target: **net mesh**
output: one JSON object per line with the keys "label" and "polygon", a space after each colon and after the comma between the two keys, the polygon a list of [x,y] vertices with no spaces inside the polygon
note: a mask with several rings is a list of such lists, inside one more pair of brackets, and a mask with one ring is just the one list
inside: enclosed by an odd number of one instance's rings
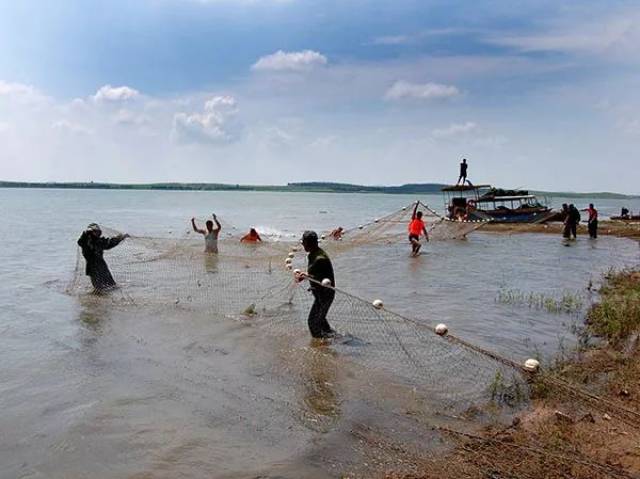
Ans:
{"label": "net mesh", "polygon": [[[435,424],[433,414],[457,418],[482,408],[507,414],[523,407],[529,398],[531,376],[515,363],[449,334],[437,335],[432,325],[393,312],[367,298],[359,297],[341,289],[335,289],[335,298],[326,319],[342,336],[330,344],[343,361],[350,362],[360,371],[368,371],[378,384],[395,384],[418,395],[430,414],[415,420],[450,438],[461,461],[459,472],[480,478],[488,469],[516,477],[526,477],[526,465],[542,461],[566,471],[567,477],[591,477],[585,474],[597,472],[593,477],[629,477],[575,450],[549,451],[544,443],[527,447],[494,437],[489,439]],[[156,308],[165,312],[178,311],[208,316],[215,320],[228,318],[244,320],[294,346],[308,337],[307,320],[314,298],[308,289],[309,282],[296,283],[291,270],[301,259],[300,245],[294,240],[284,239],[252,245],[241,244],[232,227],[232,232],[220,242],[220,255],[204,255],[202,237],[189,233],[178,239],[143,237],[129,238],[105,255],[118,287],[108,293],[108,299],[126,307]],[[342,240],[330,239],[328,231],[322,246],[332,254],[339,255],[353,248],[369,245],[404,244],[412,207],[406,208],[346,231]],[[550,375],[543,375],[535,380],[571,400],[580,414],[607,412],[620,427],[631,427],[635,434],[640,430],[640,414],[621,405],[604,401],[580,387]],[[421,203],[432,240],[460,238],[481,226],[483,222],[463,222],[446,220]],[[86,294],[92,291],[92,284],[84,274],[84,262],[79,252],[74,277],[66,290],[71,294]],[[500,451],[519,456],[525,468],[514,469],[513,462],[502,462],[495,454]],[[119,232],[103,228],[104,236],[117,236]],[[426,469],[436,471],[442,465],[434,463]],[[480,471],[477,477],[468,471]]]}

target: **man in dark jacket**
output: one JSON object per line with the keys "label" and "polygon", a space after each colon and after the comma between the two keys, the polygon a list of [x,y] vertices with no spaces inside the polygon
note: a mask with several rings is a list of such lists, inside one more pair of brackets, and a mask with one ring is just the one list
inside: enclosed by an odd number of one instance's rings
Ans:
{"label": "man in dark jacket", "polygon": [[[305,231],[302,238],[302,243],[305,250],[308,254],[308,268],[306,273],[301,273],[297,275],[297,280],[301,281],[307,278],[310,280],[310,290],[314,297],[314,302],[309,313],[308,320],[308,326],[312,337],[324,339],[335,337],[335,332],[330,326],[327,320],[327,315],[335,297],[335,282],[334,273],[331,261],[326,252],[319,247],[317,233],[313,231]],[[321,283],[327,278],[330,282],[330,286],[326,286]]]}
{"label": "man in dark jacket", "polygon": [[102,237],[102,232],[100,228],[96,223],[91,223],[81,235],[77,242],[81,249],[86,262],[85,274],[90,277],[93,286],[96,292],[100,292],[115,287],[116,283],[111,274],[107,264],[103,257],[103,252],[116,246],[122,241],[129,236],[128,234],[120,235],[110,238]]}
{"label": "man in dark jacket", "polygon": [[569,207],[566,203],[562,205],[561,215],[562,213],[563,227],[563,231],[562,235],[564,239],[571,239],[571,220]]}
{"label": "man in dark jacket", "polygon": [[569,217],[569,223],[571,236],[575,239],[577,238],[577,227],[580,222],[581,218],[579,211],[574,204],[570,204],[568,209]]}

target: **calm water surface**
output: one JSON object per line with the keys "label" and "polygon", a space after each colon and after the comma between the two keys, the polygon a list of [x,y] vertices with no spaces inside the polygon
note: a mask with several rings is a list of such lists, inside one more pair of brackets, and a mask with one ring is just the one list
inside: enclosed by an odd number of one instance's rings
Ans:
{"label": "calm water surface", "polygon": [[[304,229],[356,225],[411,203],[414,196],[268,193],[53,190],[0,190],[1,223],[0,344],[0,477],[80,477],[131,478],[168,477],[336,477],[353,463],[366,461],[349,432],[357,424],[370,424],[422,437],[378,405],[362,400],[362,383],[341,368],[339,358],[301,345],[292,348],[241,323],[117,308],[100,298],[68,296],[62,293],[75,268],[77,235],[92,220],[136,235],[178,237],[188,231],[188,220],[215,212],[240,231],[252,226],[272,234],[297,235]],[[516,359],[557,352],[559,341],[572,342],[569,326],[576,318],[497,301],[498,292],[515,290],[559,297],[565,292],[578,293],[589,302],[586,286],[612,267],[637,266],[640,262],[638,242],[601,236],[596,242],[583,238],[568,248],[555,235],[504,235],[476,232],[464,241],[432,242],[418,259],[409,259],[406,244],[358,250],[333,258],[340,287],[368,298],[383,298],[387,307],[431,324],[444,321],[458,335]],[[622,205],[639,211],[640,203],[607,200],[596,203],[604,216],[617,213]],[[390,391],[383,399],[396,407],[410,399]],[[426,196],[421,199],[441,210],[441,198]]]}

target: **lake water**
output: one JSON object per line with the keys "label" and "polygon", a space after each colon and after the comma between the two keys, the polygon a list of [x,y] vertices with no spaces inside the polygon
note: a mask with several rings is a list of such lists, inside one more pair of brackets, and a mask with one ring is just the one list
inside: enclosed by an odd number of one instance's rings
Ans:
{"label": "lake water", "polygon": [[[375,382],[375,375],[345,368],[338,353],[310,349],[305,339],[289,344],[239,321],[212,321],[207,317],[178,315],[168,311],[117,307],[107,298],[67,295],[63,289],[73,275],[77,255],[76,238],[90,221],[141,236],[180,237],[188,230],[191,216],[204,217],[214,211],[240,231],[255,225],[261,232],[296,237],[304,229],[326,230],[333,227],[358,225],[415,201],[413,196],[343,194],[54,190],[1,190],[0,315],[0,478],[29,477],[173,478],[180,477],[334,477],[370,460],[352,434],[353,428],[366,426],[420,444],[425,433],[392,412],[418,407],[409,396]],[[405,242],[385,247],[355,249],[332,259],[340,287],[366,298],[384,298],[386,307],[429,324],[445,322],[456,335],[519,361],[533,355],[553,356],[560,342],[572,343],[570,327],[577,317],[522,305],[516,299],[534,293],[557,299],[567,292],[590,301],[586,287],[609,269],[640,265],[638,242],[604,236],[593,242],[583,237],[569,248],[553,235],[501,235],[477,231],[462,241],[431,242],[420,257],[410,260]],[[596,201],[603,217],[617,213],[622,205],[640,211],[640,201]],[[419,199],[441,210],[440,196],[426,196]],[[500,301],[506,291],[516,301]],[[570,201],[555,197],[554,204]],[[118,247],[107,254],[118,256]]]}

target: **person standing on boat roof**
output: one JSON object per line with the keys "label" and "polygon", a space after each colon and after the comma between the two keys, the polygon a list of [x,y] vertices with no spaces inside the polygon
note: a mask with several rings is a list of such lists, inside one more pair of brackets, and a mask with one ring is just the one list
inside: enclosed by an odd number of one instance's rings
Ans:
{"label": "person standing on boat roof", "polygon": [[104,251],[113,248],[130,236],[127,234],[122,234],[109,238],[102,236],[102,232],[100,226],[95,223],[91,223],[81,235],[77,242],[81,249],[86,262],[85,274],[90,277],[94,290],[99,293],[115,287],[116,283],[103,256]]}
{"label": "person standing on boat roof", "polygon": [[411,220],[408,227],[409,231],[409,240],[412,246],[412,256],[417,256],[421,248],[420,237],[424,233],[427,243],[429,240],[429,236],[424,222],[422,219],[423,215],[421,211],[417,211],[420,203],[416,201]]}
{"label": "person standing on boat roof", "polygon": [[460,164],[460,173],[456,186],[462,181],[462,185],[464,186],[467,181],[467,170],[468,166],[466,158],[465,160],[464,158]]}
{"label": "person standing on boat roof", "polygon": [[[219,234],[222,228],[222,227],[215,214],[212,213],[213,221],[209,220],[206,221],[206,231],[201,229],[197,228],[195,221],[195,217],[191,219],[192,229],[193,227],[194,232],[199,233],[203,235],[205,240],[205,252],[207,253],[218,254],[218,242]],[[213,228],[214,220],[216,225],[216,229]]]}
{"label": "person standing on boat roof", "polygon": [[[327,320],[327,315],[335,297],[335,278],[331,260],[325,251],[319,247],[317,233],[314,231],[304,231],[302,238],[302,244],[305,250],[308,254],[308,265],[307,272],[300,272],[296,274],[296,280],[300,282],[307,278],[310,279],[310,289],[314,298],[314,302],[309,313],[308,320],[308,326],[312,337],[319,339],[327,339],[335,337],[336,333],[330,326]],[[330,281],[330,287],[321,284],[325,278]]]}

